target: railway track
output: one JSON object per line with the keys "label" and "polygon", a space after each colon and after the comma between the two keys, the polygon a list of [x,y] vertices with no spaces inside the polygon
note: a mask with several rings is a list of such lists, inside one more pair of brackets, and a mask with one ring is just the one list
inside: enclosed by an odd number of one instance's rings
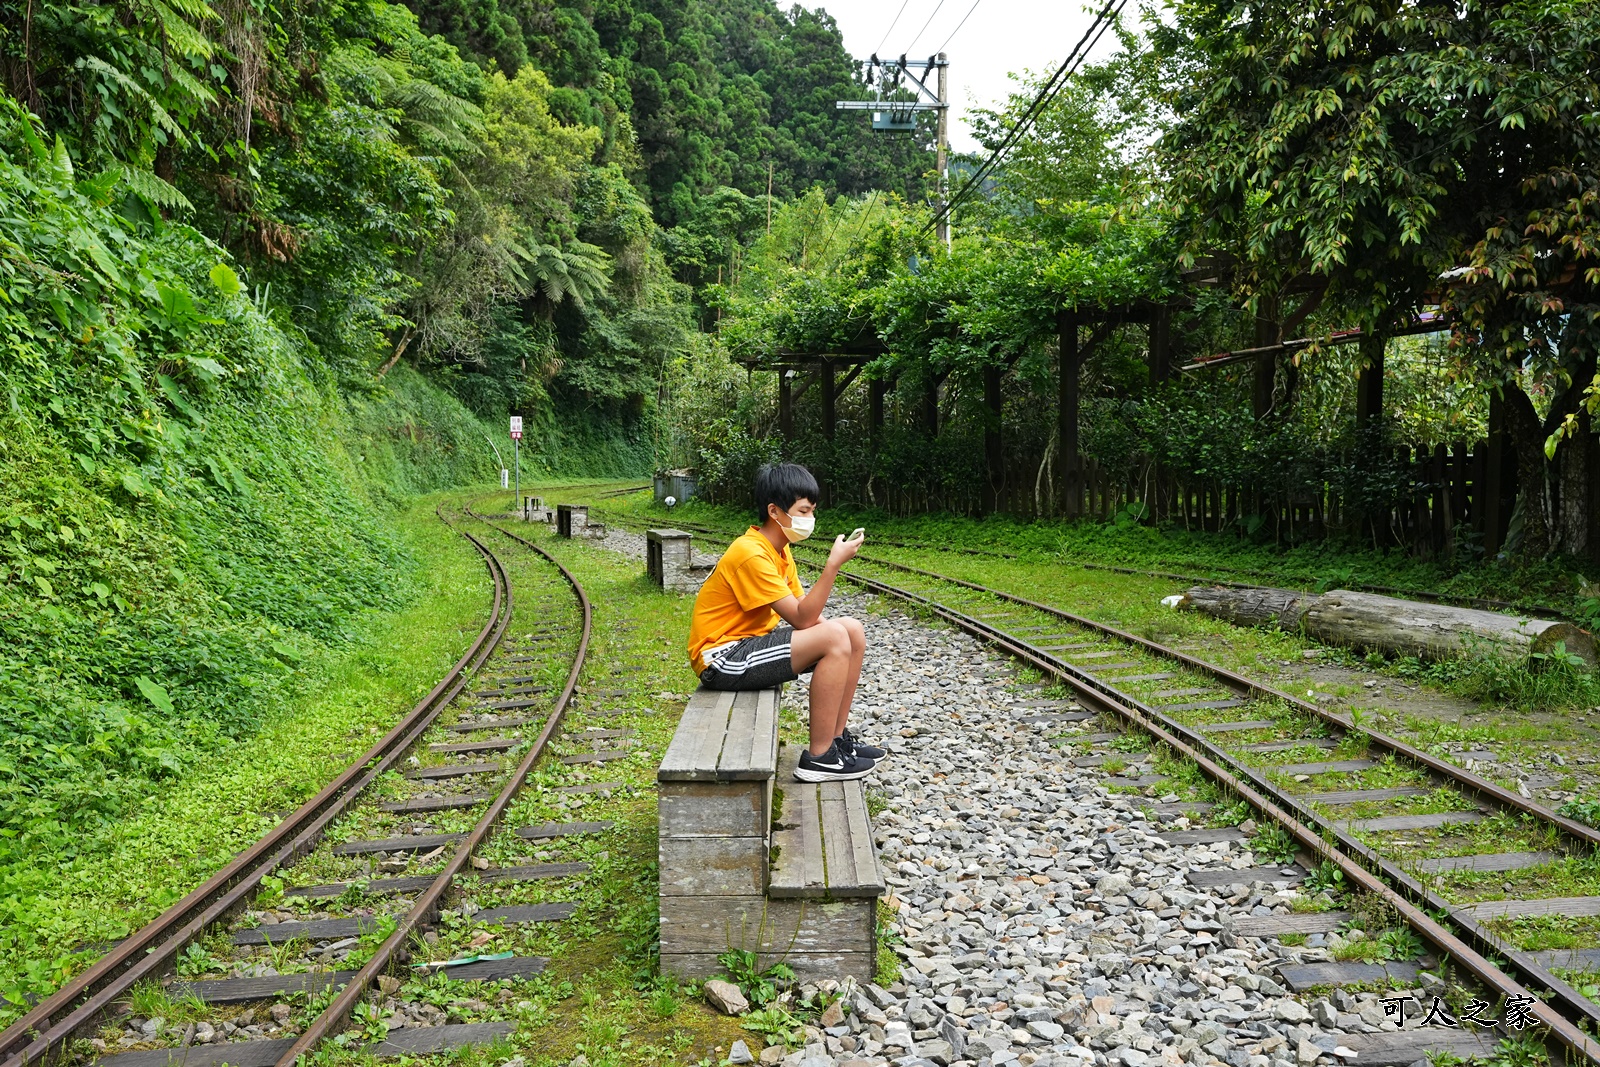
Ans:
{"label": "railway track", "polygon": [[[1227,798],[1243,799],[1284,837],[1254,839],[1226,824],[1179,832],[1178,839],[1199,845],[1228,840],[1297,853],[1303,863],[1242,872],[1239,880],[1304,882],[1314,869],[1324,880],[1335,870],[1348,891],[1379,901],[1424,940],[1431,956],[1523,1023],[1506,1030],[1538,1029],[1566,1058],[1600,1063],[1600,1045],[1586,1032],[1600,1021],[1600,1008],[1564,976],[1600,969],[1600,948],[1526,951],[1508,931],[1508,922],[1551,916],[1600,920],[1600,875],[1590,874],[1600,833],[1417,747],[1170,647],[1020,596],[893,561],[860,555],[842,578],[880,596],[912,605],[1014,656],[1064,688],[1073,703],[1046,701],[1027,719],[1045,730],[1094,720],[1143,737],[1196,768]],[[1414,958],[1372,963],[1331,961],[1284,972],[1296,991],[1372,982],[1410,984],[1421,979],[1421,961]],[[1074,764],[1108,768],[1107,787],[1158,797],[1182,783],[1149,770],[1150,755],[1125,759],[1105,733]],[[1315,913],[1264,924],[1269,936],[1292,937],[1336,931],[1349,915]],[[1162,817],[1214,821],[1220,805],[1184,802],[1169,794],[1153,806]],[[1592,886],[1585,894],[1552,898],[1540,886],[1553,881]]]}
{"label": "railway track", "polygon": [[[489,618],[466,652],[414,708],[319,793],[206,882],[0,1033],[0,1067],[90,1059],[111,1067],[230,1064],[234,1067],[290,1067],[327,1040],[363,1047],[375,1055],[418,1055],[495,1039],[514,1025],[497,1021],[445,1023],[444,1012],[405,1000],[408,987],[441,970],[458,979],[497,979],[539,973],[546,959],[497,949],[534,924],[562,921],[571,904],[532,900],[584,871],[582,864],[490,864],[480,852],[507,853],[506,841],[558,843],[561,838],[605,829],[603,821],[510,827],[508,817],[533,768],[546,758],[573,700],[590,641],[592,610],[581,584],[540,547],[484,524],[536,553],[511,568],[462,521],[478,521],[469,508],[453,525],[481,553],[494,590]],[[604,766],[600,751],[562,760]],[[598,728],[576,736],[596,740],[625,732]],[[164,1009],[184,1023],[131,1013]],[[609,795],[580,783],[574,797]]]}

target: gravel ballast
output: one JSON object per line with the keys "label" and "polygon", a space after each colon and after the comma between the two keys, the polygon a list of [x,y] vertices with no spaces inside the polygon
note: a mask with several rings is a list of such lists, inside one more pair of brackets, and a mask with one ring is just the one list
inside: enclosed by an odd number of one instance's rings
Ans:
{"label": "gravel ballast", "polygon": [[[808,1029],[808,1044],[780,1060],[787,1067],[913,1063],[998,1065],[1226,1064],[1232,1067],[1306,1067],[1317,1062],[1358,1062],[1340,1042],[1343,1035],[1399,1030],[1379,1001],[1400,993],[1335,994],[1309,1001],[1289,995],[1275,975],[1279,965],[1331,960],[1325,935],[1311,935],[1304,947],[1287,948],[1273,938],[1237,937],[1231,927],[1245,917],[1290,913],[1303,894],[1290,879],[1197,889],[1186,880],[1188,872],[1268,867],[1239,842],[1169,847],[1158,833],[1192,826],[1182,813],[1147,815],[1139,809],[1178,799],[1115,794],[1102,785],[1104,772],[1070,765],[1073,741],[1108,728],[1100,723],[1027,725],[1020,717],[1040,712],[1038,692],[1016,686],[1011,665],[972,638],[895,612],[872,614],[864,598],[836,595],[829,614],[853,613],[867,623],[869,649],[852,721],[861,737],[890,751],[867,785],[889,805],[873,821],[894,908],[902,979],[888,988],[845,989],[850,1010],[836,1026]],[[786,690],[785,703],[806,708],[804,680]]]}

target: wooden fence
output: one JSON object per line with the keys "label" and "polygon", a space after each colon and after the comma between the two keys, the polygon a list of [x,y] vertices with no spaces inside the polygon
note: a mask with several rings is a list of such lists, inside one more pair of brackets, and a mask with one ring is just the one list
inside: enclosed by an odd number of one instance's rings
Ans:
{"label": "wooden fence", "polygon": [[1452,555],[1461,550],[1495,553],[1503,544],[1516,492],[1516,467],[1511,455],[1482,442],[1470,447],[1464,444],[1400,447],[1395,456],[1400,490],[1386,501],[1368,504],[1345,500],[1335,486],[1311,485],[1291,494],[1271,493],[1256,488],[1175,476],[1146,461],[1127,472],[1106,470],[1091,456],[1080,457],[1077,477],[1069,477],[1064,501],[1055,493],[1039,494],[1034,476],[1011,477],[996,495],[997,510],[1026,517],[1046,515],[1111,521],[1121,514],[1125,521],[1154,522],[1214,532],[1231,530],[1290,544],[1319,539],[1333,533],[1369,538],[1375,547],[1401,547],[1424,558]]}

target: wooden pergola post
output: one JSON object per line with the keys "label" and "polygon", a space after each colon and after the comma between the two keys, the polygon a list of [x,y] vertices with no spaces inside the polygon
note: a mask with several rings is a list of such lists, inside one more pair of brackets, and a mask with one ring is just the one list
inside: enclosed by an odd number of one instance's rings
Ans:
{"label": "wooden pergola post", "polygon": [[999,510],[1003,499],[1005,478],[1003,441],[1002,436],[1003,402],[1001,385],[1004,368],[999,366],[989,366],[984,368],[984,437],[986,473],[982,504],[985,513],[993,513]]}
{"label": "wooden pergola post", "polygon": [[1078,425],[1079,420],[1081,355],[1078,337],[1079,321],[1075,311],[1064,309],[1058,313],[1059,346],[1060,350],[1058,396],[1058,458],[1060,474],[1060,491],[1062,514],[1069,519],[1077,517],[1080,509],[1081,489]]}
{"label": "wooden pergola post", "polygon": [[1364,427],[1374,420],[1381,419],[1384,409],[1384,362],[1386,339],[1382,333],[1365,332],[1360,342],[1360,352],[1363,362],[1357,381],[1357,427]]}
{"label": "wooden pergola post", "polygon": [[1164,303],[1153,311],[1149,331],[1149,356],[1148,361],[1149,381],[1152,388],[1159,387],[1171,376],[1171,307]]}
{"label": "wooden pergola post", "polygon": [[779,368],[778,376],[779,433],[786,443],[794,434],[792,375],[795,371],[785,368]]}
{"label": "wooden pergola post", "polygon": [[886,384],[882,379],[874,378],[869,381],[869,426],[872,437],[876,440],[884,424],[884,403],[886,388]]}
{"label": "wooden pergola post", "polygon": [[1486,556],[1493,557],[1501,550],[1502,514],[1501,499],[1503,490],[1505,422],[1504,396],[1498,391],[1491,395],[1486,444],[1487,455],[1484,471],[1484,485],[1479,488],[1478,495],[1483,504],[1482,526],[1483,544]]}
{"label": "wooden pergola post", "polygon": [[826,359],[821,362],[820,372],[822,416],[824,437],[831,442],[834,438],[836,425],[836,382],[834,370],[834,362],[830,359]]}

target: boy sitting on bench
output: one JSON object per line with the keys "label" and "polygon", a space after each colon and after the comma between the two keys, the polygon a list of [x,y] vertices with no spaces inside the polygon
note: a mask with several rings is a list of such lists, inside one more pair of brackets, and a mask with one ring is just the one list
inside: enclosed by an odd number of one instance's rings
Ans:
{"label": "boy sitting on bench", "polygon": [[855,556],[865,536],[837,537],[822,572],[808,594],[801,586],[789,545],[809,537],[814,527],[819,486],[809,471],[796,464],[764,465],[757,474],[754,492],[760,522],[732,543],[700,589],[693,609],[688,644],[690,663],[703,685],[712,690],[758,690],[790,681],[810,671],[810,746],[799,758],[795,778],[808,782],[862,778],[886,755],[883,749],[857,742],[846,724],[862,667],[866,639],[862,623],[852,618],[823,618],[822,614],[840,567]]}

